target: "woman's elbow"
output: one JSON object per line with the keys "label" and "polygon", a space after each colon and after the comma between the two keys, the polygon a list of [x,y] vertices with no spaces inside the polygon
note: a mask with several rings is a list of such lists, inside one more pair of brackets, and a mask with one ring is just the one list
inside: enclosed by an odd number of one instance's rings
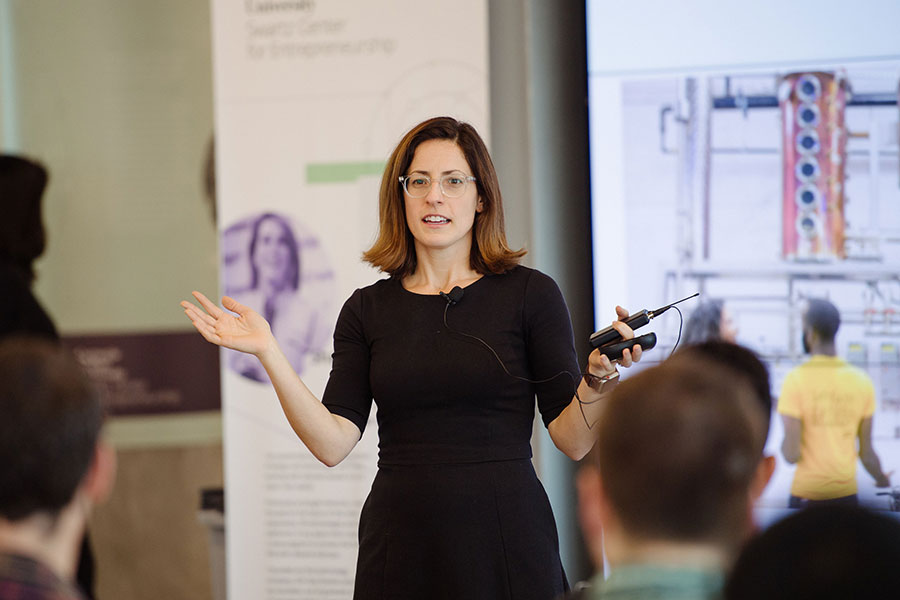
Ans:
{"label": "woman's elbow", "polygon": [[592,447],[584,447],[580,448],[574,449],[567,451],[563,452],[572,460],[577,462],[582,460],[590,451]]}
{"label": "woman's elbow", "polygon": [[339,465],[349,454],[355,444],[350,445],[347,447],[343,444],[330,444],[323,447],[314,448],[309,446],[310,451],[314,456],[318,460],[324,465],[330,468]]}
{"label": "woman's elbow", "polygon": [[592,448],[596,440],[592,435],[590,438],[571,434],[564,425],[559,423],[560,418],[549,423],[548,430],[551,439],[558,450],[574,461],[579,461],[583,459]]}
{"label": "woman's elbow", "polygon": [[554,440],[554,445],[564,454],[572,460],[577,462],[583,459],[590,451],[594,444],[588,445],[582,443],[578,443],[571,441],[559,441],[550,437]]}
{"label": "woman's elbow", "polygon": [[321,463],[327,467],[332,468],[340,464],[341,460],[334,457],[326,456],[322,456],[316,455],[316,457]]}

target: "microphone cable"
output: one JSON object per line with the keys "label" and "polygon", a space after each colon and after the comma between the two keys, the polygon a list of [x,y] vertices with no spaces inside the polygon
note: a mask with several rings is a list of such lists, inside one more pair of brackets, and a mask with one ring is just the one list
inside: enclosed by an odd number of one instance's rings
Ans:
{"label": "microphone cable", "polygon": [[439,293],[447,302],[444,309],[443,316],[443,324],[448,331],[457,335],[469,338],[475,340],[488,349],[508,376],[534,385],[548,383],[565,374],[569,376],[571,380],[574,392],[574,397],[577,399],[582,416],[588,429],[592,429],[592,425],[589,424],[585,414],[582,401],[577,391],[578,385],[578,381],[572,373],[566,370],[563,370],[552,376],[544,379],[535,380],[513,374],[508,369],[503,361],[493,347],[480,337],[460,331],[448,325],[447,316],[450,306],[455,304],[463,297],[463,289],[455,286],[449,294],[442,292]]}
{"label": "microphone cable", "polygon": [[[581,414],[587,428],[591,430],[596,423],[590,425],[584,410],[584,405],[591,405],[602,400],[603,396],[592,401],[582,401],[578,392],[578,380],[584,377],[585,373],[581,373],[581,377],[577,379],[568,370],[563,370],[552,376],[544,379],[535,380],[513,374],[508,369],[493,347],[480,337],[460,331],[449,326],[447,317],[450,306],[457,304],[462,298],[464,294],[464,290],[458,286],[454,286],[448,294],[442,291],[438,294],[446,300],[443,315],[443,324],[449,332],[475,340],[489,350],[506,374],[510,377],[536,385],[550,382],[564,374],[570,377],[573,388],[573,394],[578,403]],[[678,335],[669,356],[673,354],[680,343],[684,321],[683,314],[679,308],[673,304],[657,311],[657,315],[673,307],[678,313],[680,317]]]}
{"label": "microphone cable", "polygon": [[540,384],[547,383],[555,379],[564,374],[568,374],[574,383],[576,379],[569,371],[563,370],[548,378],[538,380],[534,380],[516,375],[512,374],[508,369],[496,351],[484,340],[480,337],[462,332],[449,326],[447,319],[448,308],[457,302],[448,302],[445,307],[443,317],[443,323],[445,327],[449,332],[462,336],[476,340],[489,350],[500,365],[503,370],[508,376],[533,384]]}

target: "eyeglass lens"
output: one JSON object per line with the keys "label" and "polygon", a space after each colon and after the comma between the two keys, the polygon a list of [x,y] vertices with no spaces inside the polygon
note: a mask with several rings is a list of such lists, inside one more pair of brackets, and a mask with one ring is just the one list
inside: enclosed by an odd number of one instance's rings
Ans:
{"label": "eyeglass lens", "polygon": [[[465,192],[468,181],[467,177],[461,173],[452,173],[443,176],[440,180],[440,186],[444,195],[448,197],[460,197]],[[407,192],[411,197],[423,197],[428,194],[432,186],[432,179],[425,175],[416,174],[408,177],[404,180],[404,185]]]}

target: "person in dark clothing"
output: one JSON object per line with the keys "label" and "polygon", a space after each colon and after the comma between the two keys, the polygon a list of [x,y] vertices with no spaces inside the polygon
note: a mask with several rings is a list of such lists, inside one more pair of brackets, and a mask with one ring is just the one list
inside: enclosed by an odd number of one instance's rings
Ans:
{"label": "person in dark clothing", "polygon": [[[196,328],[208,341],[255,355],[268,373],[290,424],[309,450],[329,467],[341,463],[362,436],[373,402],[378,406],[379,470],[361,516],[354,600],[440,598],[548,600],[568,588],[560,560],[556,527],[548,499],[532,468],[530,443],[536,403],[554,444],[573,459],[581,459],[595,442],[592,428],[618,375],[615,365],[597,351],[590,356],[586,376],[579,374],[569,313],[559,288],[549,276],[518,264],[525,252],[508,247],[498,180],[484,142],[471,126],[443,116],[420,123],[405,135],[388,161],[381,183],[379,236],[362,258],[391,276],[352,294],[343,307],[335,329],[332,371],[321,403],[295,374],[261,315],[228,297],[222,299],[226,312],[195,291],[202,308],[188,302],[181,303]],[[624,367],[641,358],[639,346],[621,358]],[[626,338],[634,337],[629,326],[617,320],[614,327]],[[618,307],[620,320],[629,313]]]}
{"label": "person in dark clothing", "polygon": [[31,292],[31,287],[35,277],[33,262],[44,253],[46,242],[42,218],[42,198],[48,179],[46,170],[39,164],[18,156],[0,155],[0,208],[3,212],[3,217],[0,221],[0,287],[4,293],[0,295],[0,337],[21,332],[57,339],[57,331],[52,321]]}
{"label": "person in dark clothing", "polygon": [[879,513],[855,505],[816,505],[797,512],[772,525],[743,548],[726,583],[724,596],[726,600],[835,600],[848,598],[874,600],[895,597],[900,587],[900,522],[889,513]]}
{"label": "person in dark clothing", "polygon": [[[40,163],[20,156],[0,155],[0,210],[4,211],[0,223],[0,322],[0,339],[17,334],[36,336],[56,342],[60,339],[55,325],[31,290],[36,276],[33,263],[45,252],[46,238],[42,215],[42,198],[49,179],[47,171]],[[79,559],[77,581],[89,599],[94,599],[94,560],[89,538],[85,534]]]}
{"label": "person in dark clothing", "polygon": [[108,496],[114,479],[115,459],[112,449],[100,440],[103,412],[97,392],[73,356],[51,340],[34,337],[11,336],[0,342],[0,452],[0,598],[30,600],[84,600],[84,596],[74,583],[75,567],[91,507]]}

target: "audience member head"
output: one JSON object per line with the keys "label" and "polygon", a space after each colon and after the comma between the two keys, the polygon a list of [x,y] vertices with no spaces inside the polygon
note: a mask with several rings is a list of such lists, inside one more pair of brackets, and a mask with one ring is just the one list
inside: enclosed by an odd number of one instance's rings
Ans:
{"label": "audience member head", "polygon": [[0,475],[0,518],[14,522],[38,513],[54,516],[70,502],[94,462],[103,415],[96,391],[74,358],[60,346],[46,341],[14,336],[0,342]]}
{"label": "audience member head", "polygon": [[46,242],[42,216],[42,198],[48,179],[47,171],[39,164],[22,157],[7,155],[0,155],[0,209],[4,215],[0,222],[0,263],[14,266],[30,283],[34,278],[33,262],[44,252]]}
{"label": "audience member head", "polygon": [[722,340],[733,343],[736,341],[737,331],[730,313],[721,299],[713,299],[700,302],[688,318],[684,328],[682,343],[687,345],[712,340]]}
{"label": "audience member head", "polygon": [[819,353],[824,348],[833,347],[836,335],[841,323],[840,314],[836,306],[826,299],[818,298],[809,298],[803,314],[803,336],[804,350],[808,353]]}
{"label": "audience member head", "polygon": [[595,560],[599,561],[600,532],[611,564],[640,559],[644,549],[666,545],[711,549],[724,562],[747,533],[750,524],[751,490],[764,444],[763,425],[755,394],[746,380],[734,378],[730,370],[719,368],[717,363],[699,360],[671,361],[649,368],[621,383],[613,390],[597,428],[598,441],[593,452],[596,470],[584,469],[579,478],[582,523]]}
{"label": "audience member head", "polygon": [[771,382],[767,367],[752,350],[740,345],[720,340],[710,340],[682,347],[670,360],[693,360],[697,359],[714,363],[719,367],[733,370],[735,376],[744,378],[752,387],[760,409],[764,424],[764,436],[768,435],[773,403],[771,392]]}
{"label": "audience member head", "polygon": [[414,126],[401,140],[389,158],[382,179],[379,200],[379,233],[374,245],[362,255],[365,260],[394,277],[403,277],[414,272],[416,265],[416,253],[412,235],[406,222],[405,198],[400,177],[405,176],[419,145],[430,140],[451,140],[459,146],[471,170],[483,208],[475,217],[470,260],[471,268],[482,274],[505,272],[515,266],[524,254],[524,250],[514,251],[509,248],[506,238],[502,200],[498,179],[486,145],[473,126],[450,117],[434,117]]}
{"label": "audience member head", "polygon": [[748,543],[739,556],[726,584],[725,598],[729,600],[786,600],[866,598],[875,599],[895,597],[900,587],[900,523],[896,519],[857,507],[833,505],[804,509],[774,524]]}

